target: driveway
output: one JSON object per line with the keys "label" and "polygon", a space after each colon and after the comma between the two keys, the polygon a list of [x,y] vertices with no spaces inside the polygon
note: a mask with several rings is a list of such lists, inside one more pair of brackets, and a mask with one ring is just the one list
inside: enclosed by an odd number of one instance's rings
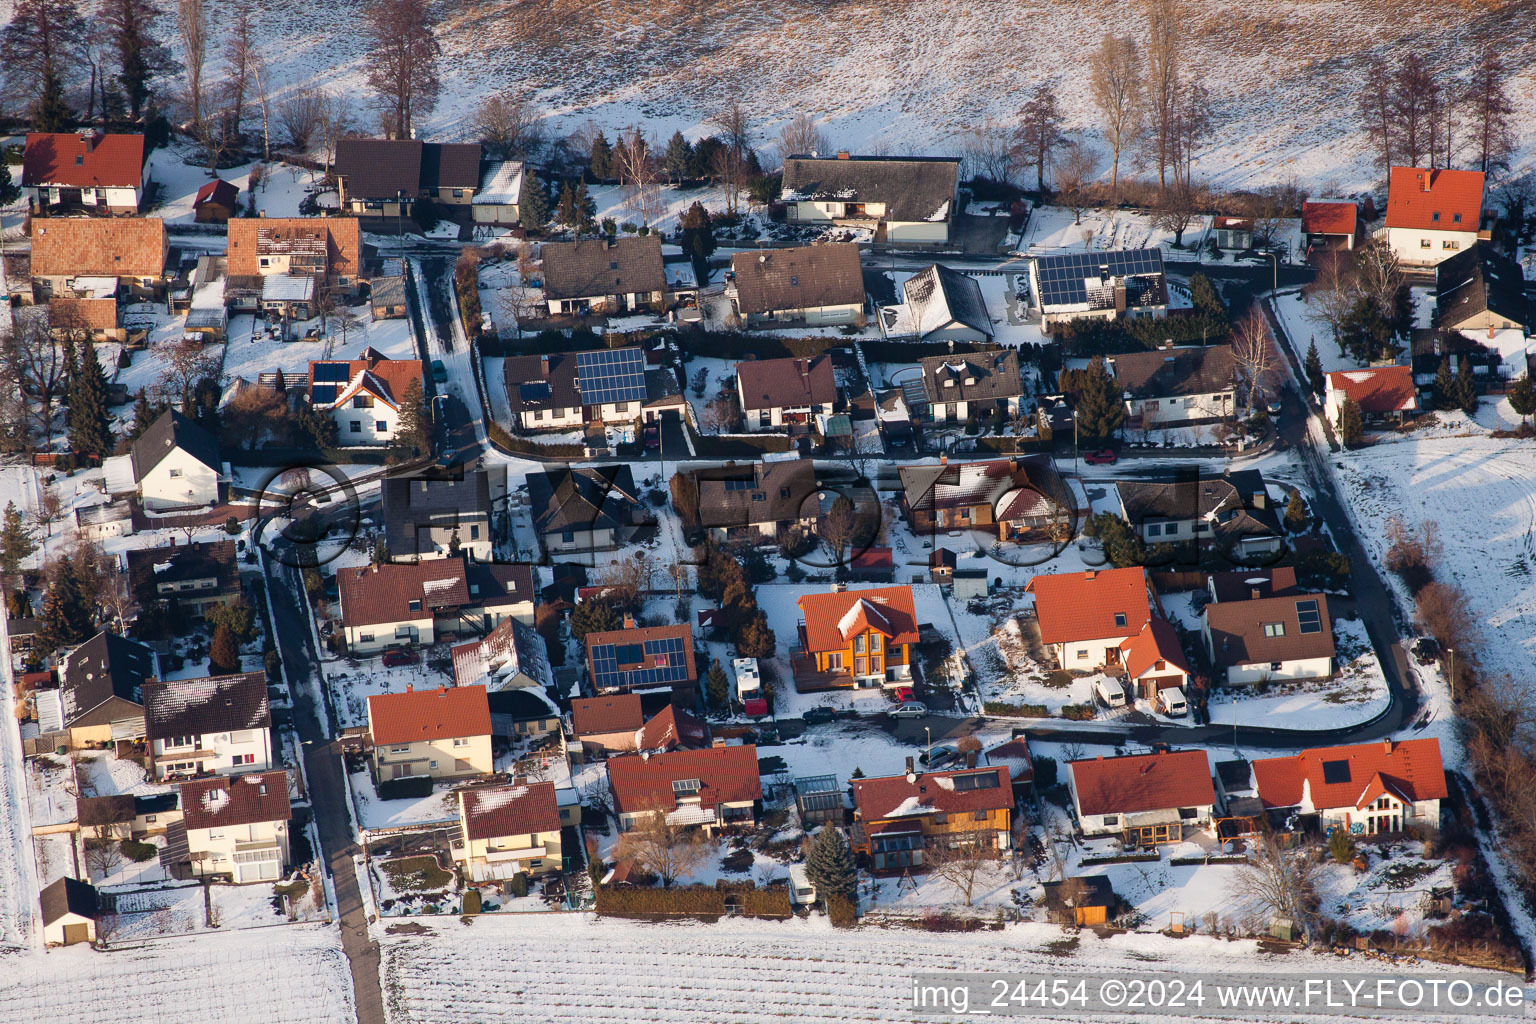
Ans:
{"label": "driveway", "polygon": [[961,213],[953,217],[953,240],[964,254],[982,256],[997,256],[1008,233],[1010,218],[1006,216],[984,216]]}

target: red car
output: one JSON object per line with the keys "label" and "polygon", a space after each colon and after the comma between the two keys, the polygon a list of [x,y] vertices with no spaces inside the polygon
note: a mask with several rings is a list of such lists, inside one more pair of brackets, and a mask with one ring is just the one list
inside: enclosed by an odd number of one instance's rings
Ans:
{"label": "red car", "polygon": [[416,664],[420,661],[419,656],[416,652],[407,650],[390,650],[383,655],[382,662],[383,667],[397,667]]}
{"label": "red car", "polygon": [[1117,456],[1113,449],[1101,449],[1088,452],[1083,455],[1083,461],[1091,465],[1116,464]]}
{"label": "red car", "polygon": [[906,686],[902,686],[893,689],[890,694],[892,698],[896,703],[900,704],[912,702],[916,699],[912,687]]}

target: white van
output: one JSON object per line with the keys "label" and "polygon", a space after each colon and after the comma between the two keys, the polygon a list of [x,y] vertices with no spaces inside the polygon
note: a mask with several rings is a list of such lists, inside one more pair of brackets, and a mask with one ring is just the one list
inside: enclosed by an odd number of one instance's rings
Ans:
{"label": "white van", "polygon": [[804,866],[796,864],[788,867],[788,878],[789,896],[792,904],[797,906],[812,907],[816,901],[816,892],[814,886],[810,883]]}
{"label": "white van", "polygon": [[1171,687],[1160,691],[1158,697],[1159,708],[1163,713],[1171,717],[1182,717],[1188,714],[1188,705],[1181,687]]}
{"label": "white van", "polygon": [[1118,680],[1106,677],[1098,680],[1094,686],[1095,693],[1100,702],[1108,708],[1117,708],[1126,706],[1126,697],[1125,692]]}

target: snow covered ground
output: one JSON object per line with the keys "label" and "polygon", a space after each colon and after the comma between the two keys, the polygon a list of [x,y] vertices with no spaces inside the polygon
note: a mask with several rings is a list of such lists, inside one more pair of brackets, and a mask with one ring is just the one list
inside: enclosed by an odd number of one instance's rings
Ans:
{"label": "snow covered ground", "polygon": [[1285,686],[1274,686],[1264,695],[1249,695],[1247,691],[1217,690],[1209,705],[1212,725],[1237,724],[1289,729],[1322,729],[1342,728],[1369,721],[1389,707],[1390,695],[1380,664],[1361,621],[1336,619],[1333,624],[1337,651],[1338,674],[1335,679]]}

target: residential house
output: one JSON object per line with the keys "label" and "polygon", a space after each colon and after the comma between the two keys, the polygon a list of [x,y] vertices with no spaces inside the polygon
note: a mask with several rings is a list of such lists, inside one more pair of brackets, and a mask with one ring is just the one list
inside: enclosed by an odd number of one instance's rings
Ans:
{"label": "residential house", "polygon": [[[561,713],[542,687],[523,687],[490,692],[487,696],[491,717],[493,736],[507,739],[537,741],[561,731],[562,725]],[[557,751],[555,756],[563,758],[564,754]]]}
{"label": "residential house", "polygon": [[577,465],[528,474],[527,481],[530,512],[534,529],[546,554],[612,550],[631,540],[639,528],[655,524],[638,499],[630,465],[622,464],[615,466]]}
{"label": "residential house", "polygon": [[289,859],[289,824],[291,817],[287,772],[280,770],[232,777],[219,776],[180,783],[180,802],[186,834],[191,874],[196,877],[228,876],[235,884],[274,882],[282,876]]}
{"label": "residential house", "polygon": [[129,550],[125,552],[131,593],[141,610],[157,600],[167,602],[173,618],[203,619],[211,607],[235,605],[243,599],[235,540],[197,542],[176,546],[172,537],[172,546]]}
{"label": "residential house", "polygon": [[864,325],[865,291],[858,247],[851,243],[829,243],[802,247],[752,251],[734,254],[724,292],[745,328],[854,325]]}
{"label": "residential house", "polygon": [[48,946],[58,946],[97,941],[97,925],[101,912],[97,889],[88,883],[68,876],[61,876],[43,888],[39,894],[44,943]]}
{"label": "residential house", "polygon": [[125,342],[128,334],[121,326],[118,304],[115,297],[97,298],[80,298],[69,295],[56,295],[48,299],[48,326],[53,337],[61,342],[66,336],[77,342],[88,340],[95,342],[112,341]]}
{"label": "residential house", "polygon": [[168,243],[163,219],[155,217],[123,217],[119,218],[41,218],[34,222],[32,233],[31,270],[34,302],[43,302],[55,295],[71,295],[87,289],[92,296],[109,297],[121,293],[146,301],[163,295],[167,279]]}
{"label": "residential house", "polygon": [[1233,558],[1246,559],[1278,553],[1285,542],[1279,511],[1270,500],[1264,478],[1259,470],[1240,470],[1214,478],[1190,474],[1163,480],[1118,481],[1115,486],[1122,516],[1145,543],[1216,543]]}
{"label": "residential house", "polygon": [[813,532],[822,512],[815,466],[809,459],[775,462],[757,462],[693,471],[697,492],[699,525],[718,541],[744,540],[772,543],[786,530],[798,528],[809,534]]}
{"label": "residential house", "polygon": [[494,554],[489,477],[484,470],[462,472],[458,477],[387,477],[381,481],[381,500],[386,545],[392,561],[451,557],[463,552],[473,560],[489,561]]}
{"label": "residential house", "polygon": [[709,727],[694,715],[674,705],[669,704],[646,721],[635,736],[635,749],[645,756],[682,749],[704,749],[713,745]]}
{"label": "residential house", "polygon": [[950,463],[941,457],[940,464],[898,467],[902,509],[915,533],[930,535],[955,529],[977,529],[996,534],[999,541],[1033,540],[1067,536],[1090,509],[1085,493],[1061,477],[1046,457],[1020,457],[973,463]]}
{"label": "residential house", "polygon": [[1126,641],[1139,635],[1150,620],[1162,614],[1145,568],[1138,567],[1124,568],[1035,576],[1026,583],[1025,591],[1034,595],[1034,606],[1042,643],[1051,650],[1061,669],[1072,671],[1092,671],[1121,665]]}
{"label": "residential house", "polygon": [[1131,250],[1095,251],[1035,257],[1027,262],[1032,305],[1041,313],[1043,331],[1050,333],[1076,319],[1116,320],[1166,316],[1169,302],[1161,248]]}
{"label": "residential house", "polygon": [[1219,249],[1243,251],[1253,248],[1254,240],[1254,222],[1252,218],[1225,216],[1215,216],[1211,226],[1211,235]]}
{"label": "residential house", "polygon": [[647,306],[657,310],[665,300],[667,284],[664,270],[660,235],[642,235],[543,243],[541,248],[545,294],[550,314],[618,314],[636,312]]}
{"label": "residential house", "polygon": [[1388,201],[1384,225],[1377,233],[1404,267],[1431,267],[1475,244],[1481,236],[1479,230],[1485,187],[1485,174],[1479,171],[1406,167],[1391,167],[1389,175]]}
{"label": "residential house", "polygon": [[1167,621],[1155,617],[1149,619],[1137,634],[1122,642],[1120,660],[1125,672],[1125,679],[1132,694],[1153,701],[1162,690],[1173,688],[1187,689],[1191,681],[1191,670],[1176,631]]}
{"label": "residential house", "polygon": [[1322,594],[1291,592],[1283,595],[1207,603],[1203,612],[1202,633],[1214,672],[1229,685],[1236,685],[1327,678],[1333,675],[1335,648],[1327,597]]}
{"label": "residential house", "polygon": [[1521,265],[1511,258],[1494,252],[1489,243],[1476,243],[1440,263],[1436,268],[1437,287],[1435,321],[1442,329],[1460,331],[1471,337],[1484,336],[1491,340],[1497,331],[1512,329],[1524,331],[1533,323],[1530,303],[1525,290],[1526,283]]}
{"label": "residential house", "polygon": [[199,223],[227,223],[237,213],[238,187],[228,181],[221,179],[216,179],[202,185],[197,192],[193,204],[195,220]]}
{"label": "residential house", "polygon": [[343,139],[337,143],[333,170],[337,183],[341,209],[360,216],[393,218],[412,215],[418,202],[428,200],[451,208],[468,208],[480,183],[481,146],[477,143],[461,144],[429,143],[414,139]]}
{"label": "residential house", "polygon": [[609,760],[607,766],[613,809],[618,816],[620,831],[628,831],[640,825],[653,814],[662,814],[669,824],[701,827],[708,833],[729,826],[755,826],[758,818],[758,805],[763,795],[755,745],[717,746],[696,750],[680,750],[643,757],[620,757]]}
{"label": "residential house", "polygon": [[1124,394],[1127,415],[1124,428],[1145,430],[1172,426],[1225,421],[1236,415],[1237,369],[1230,345],[1186,346],[1119,354],[1107,358],[1106,363]]}
{"label": "residential house", "polygon": [[233,218],[228,225],[227,272],[225,303],[239,313],[264,311],[291,319],[306,319],[315,313],[314,302],[328,293],[347,298],[355,295],[364,274],[359,220],[354,217],[292,218]]}
{"label": "residential house", "polygon": [[43,732],[68,730],[73,747],[102,746],[121,740],[136,740],[146,735],[142,689],[145,682],[158,674],[154,650],[145,645],[104,630],[66,654],[59,673],[60,683],[58,689],[39,689],[35,696],[39,724]]}
{"label": "residential house", "polygon": [[939,341],[990,342],[995,331],[979,284],[974,277],[938,264],[934,264],[908,278],[902,285],[903,302],[880,308],[880,326],[886,338],[914,338],[920,341]]}
{"label": "residential house", "polygon": [[543,687],[543,681],[529,674],[525,666],[524,648],[519,635],[521,623],[507,617],[483,638],[451,647],[451,655],[456,686],[484,685],[491,693],[514,689],[538,689]]}
{"label": "residential house", "polygon": [[559,873],[564,867],[560,817],[555,785],[549,781],[500,786],[463,788],[457,791],[459,828],[458,842],[452,845],[452,857],[475,883],[507,879],[521,873],[535,877]]}
{"label": "residential house", "polygon": [[1011,780],[1016,802],[1027,798],[1033,787],[1034,777],[1034,766],[1027,735],[1020,734],[1006,742],[987,749],[982,754],[981,760],[984,765],[1007,768]]}
{"label": "residential house", "polygon": [[141,502],[148,511],[163,512],[217,504],[221,499],[221,485],[229,479],[220,457],[219,443],[213,434],[177,410],[171,409],[161,414],[133,443],[130,449],[131,463]]}
{"label": "residential house", "polygon": [[357,359],[315,361],[310,363],[309,400],[316,410],[331,417],[336,423],[338,444],[345,447],[393,444],[403,418],[408,396],[413,390],[422,394],[423,364],[417,359],[391,360],[369,347]]}
{"label": "residential house", "polygon": [[426,776],[436,779],[459,778],[490,774],[494,769],[491,738],[492,728],[487,692],[483,685],[416,690],[409,686],[405,692],[370,695],[368,699],[368,730],[375,778],[381,782],[402,778]]}
{"label": "residential house", "polygon": [[840,151],[835,158],[818,158],[815,154],[791,156],[784,161],[781,201],[785,203],[788,224],[812,227],[840,226],[872,229],[874,242],[896,245],[941,245],[951,242],[951,228],[955,217],[960,160],[946,157],[855,157]]}
{"label": "residential house", "polygon": [[339,568],[336,573],[341,617],[347,649],[354,655],[374,654],[389,647],[438,643],[444,635],[460,629],[460,611],[471,603],[463,560],[454,558],[426,560],[419,563],[391,563]]}
{"label": "residential house", "polygon": [[1322,829],[1342,828],[1353,834],[1377,835],[1415,828],[1437,830],[1440,824],[1440,802],[1449,796],[1437,738],[1394,740],[1390,738],[1377,742],[1304,750],[1292,756],[1254,760],[1252,767],[1259,797],[1266,809],[1282,809],[1317,818]]}
{"label": "residential house", "polygon": [[1187,829],[1199,829],[1212,823],[1216,800],[1208,758],[1205,750],[1163,751],[1155,753],[1070,761],[1067,766],[1067,781],[1079,827],[1085,837],[1119,836],[1127,846],[1153,846],[1184,841]]}
{"label": "residential house", "polygon": [[745,418],[747,430],[752,432],[785,428],[808,427],[818,416],[831,413],[837,400],[837,388],[831,359],[827,354],[814,357],[790,357],[747,361],[736,364],[737,393]]}
{"label": "residential house", "polygon": [[371,313],[374,320],[401,319],[408,315],[408,306],[406,280],[403,276],[373,277],[370,284],[369,299]]}
{"label": "residential house", "polygon": [[1345,398],[1352,399],[1361,412],[1363,422],[1368,426],[1399,423],[1411,418],[1421,408],[1410,366],[1397,365],[1329,372],[1325,377],[1324,410],[1335,429],[1339,429],[1339,418]]}
{"label": "residential house", "polygon": [[1303,203],[1301,229],[1308,250],[1353,250],[1359,233],[1359,207],[1354,200],[1310,200]]}
{"label": "residential house", "polygon": [[525,164],[519,160],[483,161],[478,187],[471,201],[471,219],[474,224],[516,225],[520,222],[521,193],[525,177]]}
{"label": "residential house", "polygon": [[627,620],[623,629],[588,633],[584,640],[587,670],[594,691],[599,697],[623,692],[662,698],[686,706],[693,704],[698,678],[691,627],[687,624],[649,627],[639,627]]}
{"label": "residential house", "polygon": [[180,805],[180,791],[173,791],[133,797],[134,816],[131,831],[132,836],[167,835],[172,826],[183,824],[184,818]]}
{"label": "residential house", "polygon": [[844,688],[869,688],[911,684],[911,647],[922,640],[910,586],[890,586],[853,590],[836,587],[830,592],[804,595],[796,600],[803,616],[798,626],[798,649],[790,653],[797,692]]}
{"label": "residential house", "polygon": [[1002,854],[1011,848],[1011,831],[1014,794],[1008,770],[998,766],[921,773],[909,770],[906,774],[853,780],[854,821],[849,842],[853,850],[875,873],[924,868],[935,850],[978,845]]}
{"label": "residential house", "polygon": [[149,181],[148,155],[143,134],[118,134],[84,130],[77,133],[28,133],[25,140],[20,185],[33,213],[66,212],[78,209],[115,215],[137,214]]}
{"label": "residential house", "polygon": [[466,564],[466,577],[470,600],[461,617],[465,622],[487,631],[494,631],[510,619],[530,628],[534,626],[536,594],[533,566],[527,563],[489,562],[470,562]]}
{"label": "residential house", "polygon": [[920,360],[923,394],[929,406],[929,418],[935,423],[959,423],[994,414],[1010,419],[1018,416],[1024,391],[1017,350],[1005,350],[925,357]]}
{"label": "residential house", "polygon": [[1207,577],[1207,591],[1210,602],[1231,602],[1281,596],[1298,592],[1295,569],[1289,566],[1273,566],[1246,570],[1210,573]]}
{"label": "residential house", "polygon": [[224,676],[145,683],[142,690],[153,777],[156,781],[207,774],[234,775],[274,768],[270,710],[264,671]]}
{"label": "residential house", "polygon": [[581,752],[590,756],[601,756],[634,751],[638,734],[645,722],[640,694],[615,692],[601,697],[571,699],[572,732]]}
{"label": "residential house", "polygon": [[794,778],[793,783],[796,806],[802,824],[808,829],[820,825],[830,825],[841,827],[845,821],[846,787],[840,784],[836,774]]}
{"label": "residential house", "polygon": [[628,424],[659,421],[662,409],[677,409],[682,399],[672,372],[647,370],[643,351],[637,347],[508,357],[504,362],[503,377],[515,426],[522,431],[566,430],[590,424]]}

